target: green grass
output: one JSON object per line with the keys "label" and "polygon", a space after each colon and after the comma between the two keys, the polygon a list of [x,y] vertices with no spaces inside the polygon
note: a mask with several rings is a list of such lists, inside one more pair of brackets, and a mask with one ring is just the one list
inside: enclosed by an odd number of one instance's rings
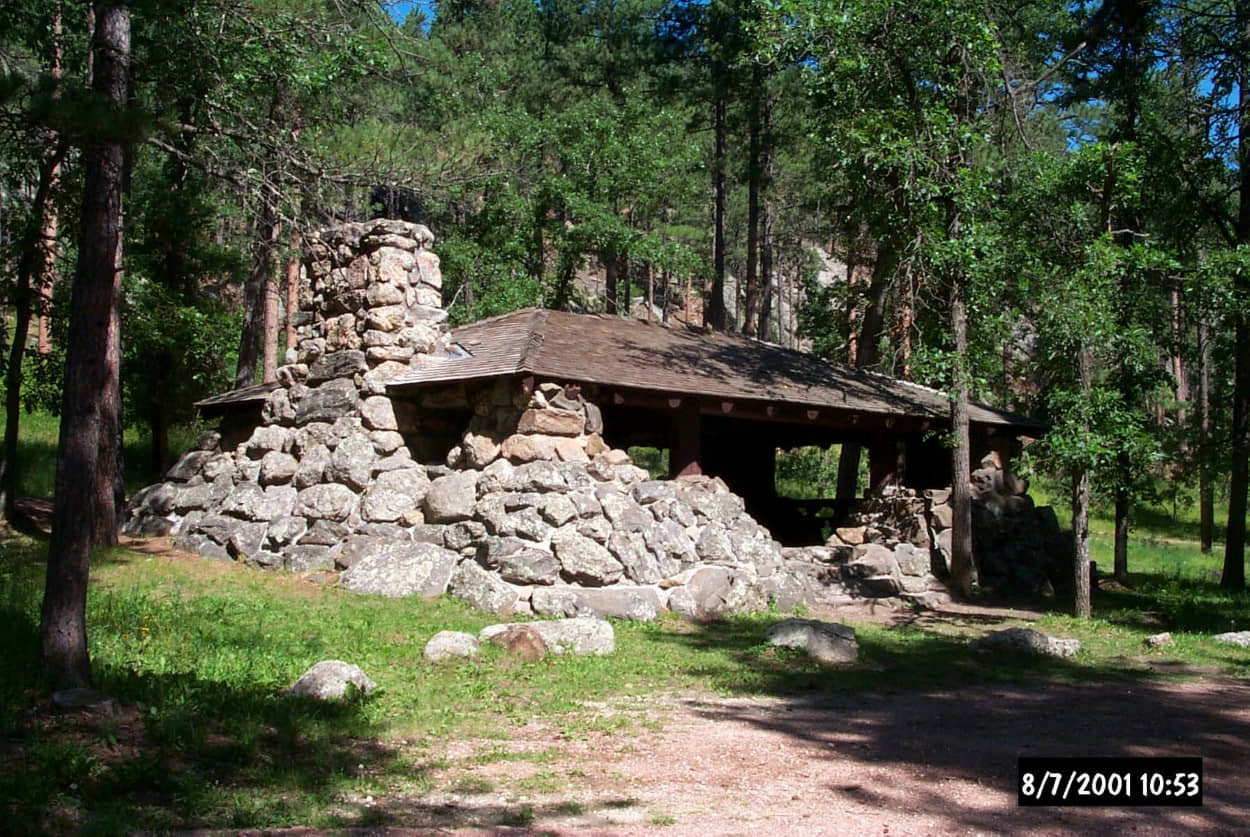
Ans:
{"label": "green grass", "polygon": [[[20,472],[19,477],[19,494],[23,496],[50,497],[53,492],[60,418],[43,412],[22,413],[20,423],[18,456]],[[126,490],[128,494],[155,481],[159,476],[153,457],[150,434],[146,427],[127,427],[123,434]],[[203,427],[198,424],[176,426],[170,429],[170,454],[175,458],[189,448]],[[5,423],[0,422],[0,435]]]}
{"label": "green grass", "polygon": [[[495,619],[451,600],[387,599],[359,596],[290,577],[199,559],[175,560],[119,550],[96,557],[88,608],[91,649],[97,685],[136,711],[144,746],[128,745],[128,729],[99,724],[87,735],[49,734],[31,722],[31,709],[45,702],[38,679],[38,613],[42,581],[41,545],[14,538],[0,547],[0,723],[9,770],[0,775],[0,805],[16,829],[38,831],[78,828],[97,833],[143,829],[310,826],[334,829],[401,822],[359,799],[425,795],[441,787],[466,794],[488,793],[495,785],[450,769],[440,756],[442,744],[457,737],[491,742],[464,763],[527,762],[534,770],[508,791],[560,792],[579,783],[560,767],[561,739],[580,740],[592,733],[626,737],[647,734],[658,724],[647,696],[695,692],[726,695],[853,694],[954,687],[981,682],[1083,681],[1149,675],[1153,654],[1241,677],[1250,676],[1250,651],[1210,643],[1208,632],[1247,626],[1250,597],[1223,593],[1208,580],[1144,574],[1137,590],[1096,596],[1097,618],[1084,623],[1056,613],[1041,619],[1041,630],[1081,639],[1085,647],[1075,660],[1038,662],[975,653],[966,640],[982,627],[951,622],[922,628],[857,624],[862,660],[852,667],[825,669],[798,652],[769,647],[764,632],[779,615],[758,613],[700,626],[673,619],[652,623],[616,623],[617,653],[607,657],[553,656],[534,664],[516,663],[488,645],[479,660],[431,665],[420,654],[426,640],[440,629],[476,631]],[[330,657],[358,663],[381,687],[370,698],[332,707],[284,698],[278,693],[312,663]],[[512,731],[536,719],[559,733],[547,748],[519,753],[506,745]],[[1142,638],[1161,629],[1173,630],[1177,643],[1165,652],[1143,652]],[[527,808],[517,800],[507,816],[524,826]]]}

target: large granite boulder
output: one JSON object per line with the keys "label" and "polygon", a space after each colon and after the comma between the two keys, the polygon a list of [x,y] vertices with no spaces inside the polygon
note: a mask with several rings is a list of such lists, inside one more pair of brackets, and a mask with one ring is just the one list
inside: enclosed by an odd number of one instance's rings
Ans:
{"label": "large granite boulder", "polygon": [[390,597],[417,595],[428,597],[440,595],[446,592],[459,558],[457,554],[441,547],[426,543],[392,543],[380,542],[376,549],[358,560],[340,576],[340,584],[346,589],[361,593],[369,593]]}

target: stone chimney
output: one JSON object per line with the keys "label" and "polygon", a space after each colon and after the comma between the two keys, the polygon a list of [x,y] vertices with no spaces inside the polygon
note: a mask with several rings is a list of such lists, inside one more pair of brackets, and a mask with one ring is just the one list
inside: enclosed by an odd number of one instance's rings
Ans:
{"label": "stone chimney", "polygon": [[272,394],[263,415],[266,423],[303,425],[310,421],[335,420],[358,404],[363,411],[383,409],[374,399],[384,396],[386,382],[419,364],[421,356],[446,351],[448,339],[447,312],[442,308],[439,259],[429,248],[434,237],[426,227],[408,222],[382,219],[368,222],[350,223],[327,229],[311,242],[305,257],[298,312],[294,315],[298,345],[287,348],[286,365],[277,370],[281,387]]}

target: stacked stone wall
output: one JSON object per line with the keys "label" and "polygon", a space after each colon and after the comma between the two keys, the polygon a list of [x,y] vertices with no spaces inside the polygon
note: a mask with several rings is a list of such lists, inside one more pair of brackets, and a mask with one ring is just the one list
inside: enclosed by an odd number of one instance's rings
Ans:
{"label": "stacked stone wall", "polygon": [[[868,597],[903,597],[933,603],[949,598],[945,581],[950,577],[952,511],[949,488],[918,491],[890,486],[882,495],[859,502],[847,524],[836,529],[828,541],[839,570],[839,578],[852,594]],[[1029,494],[1027,481],[1005,469],[997,453],[990,453],[971,475],[973,547],[977,583],[983,590],[1009,594],[1053,596],[1052,580],[1063,575],[1066,547],[1052,508],[1035,506]]]}

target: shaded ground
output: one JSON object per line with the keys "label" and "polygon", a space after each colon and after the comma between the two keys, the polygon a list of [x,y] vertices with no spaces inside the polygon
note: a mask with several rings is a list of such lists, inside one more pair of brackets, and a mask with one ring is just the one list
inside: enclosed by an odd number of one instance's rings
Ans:
{"label": "shaded ground", "polygon": [[[1072,833],[1245,833],[1250,812],[1250,686],[1240,680],[1178,681],[1139,680],[1094,685],[988,686],[914,693],[790,699],[668,698],[649,707],[663,721],[659,734],[596,735],[568,742],[536,723],[521,730],[508,742],[456,742],[449,746],[442,775],[462,791],[375,801],[379,820],[414,827],[489,833],[501,825],[545,833],[678,834],[940,834],[993,832]],[[1205,762],[1203,808],[1017,808],[1015,787],[1017,760],[1021,755],[1202,756]],[[562,786],[544,793],[543,781]]]}

